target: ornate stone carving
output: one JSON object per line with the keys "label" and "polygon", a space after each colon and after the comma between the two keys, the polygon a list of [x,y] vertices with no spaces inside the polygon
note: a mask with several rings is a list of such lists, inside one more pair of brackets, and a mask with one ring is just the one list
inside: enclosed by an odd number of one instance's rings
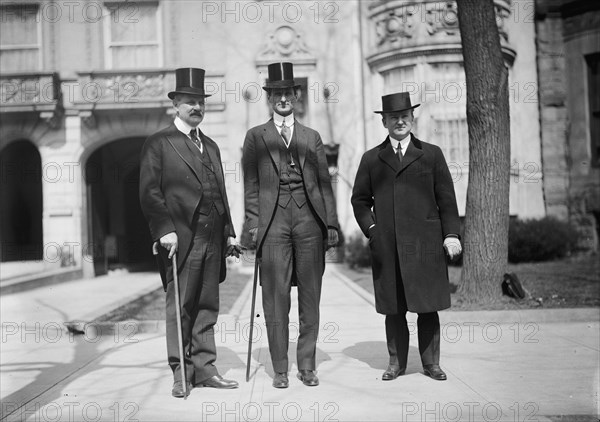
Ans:
{"label": "ornate stone carving", "polygon": [[443,32],[447,35],[457,35],[459,32],[458,15],[456,2],[452,1],[453,2],[444,2],[428,3],[426,6],[425,19],[427,27],[427,31],[431,36],[439,32]]}
{"label": "ornate stone carving", "polygon": [[286,25],[278,27],[275,31],[267,34],[265,45],[256,58],[258,62],[269,62],[280,61],[281,59],[292,58],[295,60],[305,60],[316,61],[315,57],[311,54],[303,38],[302,34],[298,32],[293,28]]}
{"label": "ornate stone carving", "polygon": [[401,38],[410,38],[413,36],[414,28],[414,12],[406,6],[400,6],[379,17],[375,22],[375,26],[377,39],[377,45],[379,46],[388,42],[395,45]]}
{"label": "ornate stone carving", "polygon": [[58,103],[59,97],[57,74],[4,74],[0,79],[0,106],[3,111],[10,111],[6,109],[12,106],[21,107],[30,107],[43,106],[54,106]]}

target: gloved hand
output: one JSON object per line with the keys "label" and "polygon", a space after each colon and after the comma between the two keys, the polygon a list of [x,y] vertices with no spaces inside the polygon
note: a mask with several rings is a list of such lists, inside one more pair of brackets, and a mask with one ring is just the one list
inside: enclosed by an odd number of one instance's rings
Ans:
{"label": "gloved hand", "polygon": [[229,237],[227,241],[226,256],[227,257],[234,256],[238,259],[243,252],[243,250],[242,246],[237,243],[233,237]]}
{"label": "gloved hand", "polygon": [[258,228],[254,227],[256,228],[253,228],[249,229],[249,233],[251,234],[252,238],[252,242],[256,242],[257,240],[257,234]]}
{"label": "gloved hand", "polygon": [[454,258],[459,256],[462,252],[462,247],[459,239],[454,237],[448,237],[444,239],[443,246],[450,259],[454,259]]}
{"label": "gloved hand", "polygon": [[337,230],[333,228],[329,228],[328,231],[328,236],[327,249],[328,249],[337,245],[339,241],[339,236]]}

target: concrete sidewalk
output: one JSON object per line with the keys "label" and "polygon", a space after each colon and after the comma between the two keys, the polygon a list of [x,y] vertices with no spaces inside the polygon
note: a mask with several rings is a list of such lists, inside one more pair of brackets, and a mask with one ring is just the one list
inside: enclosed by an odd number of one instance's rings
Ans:
{"label": "concrete sidewalk", "polygon": [[0,297],[0,314],[2,318],[1,419],[8,421],[182,421],[309,421],[548,421],[598,421],[600,360],[599,309],[486,312],[442,312],[442,366],[450,379],[440,383],[422,375],[414,323],[407,374],[393,381],[380,381],[387,362],[383,316],[374,312],[372,296],[344,277],[329,263],[323,281],[321,328],[317,354],[320,387],[305,387],[296,377],[295,352],[298,322],[295,296],[292,302],[290,338],[290,388],[283,390],[271,388],[272,376],[259,289],[250,383],[244,382],[251,289],[249,284],[228,315],[221,315],[216,330],[219,370],[225,377],[239,380],[240,388],[234,390],[194,389],[187,401],[170,397],[172,377],[165,361],[166,351],[164,333],[137,332],[134,323],[119,324],[113,331],[74,334],[61,330],[62,322],[75,320],[90,321],[108,309],[159,286],[156,274],[133,274],[66,283]]}

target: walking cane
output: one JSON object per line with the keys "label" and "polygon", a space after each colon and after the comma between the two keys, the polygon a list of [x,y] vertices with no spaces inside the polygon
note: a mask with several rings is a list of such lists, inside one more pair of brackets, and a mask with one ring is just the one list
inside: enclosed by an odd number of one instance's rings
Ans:
{"label": "walking cane", "polygon": [[252,347],[253,329],[255,310],[255,305],[257,285],[257,279],[259,266],[258,265],[258,259],[259,258],[255,257],[255,263],[253,283],[253,287],[251,305],[250,325],[249,334],[248,350],[247,357],[246,382],[248,382],[250,373],[251,353]]}
{"label": "walking cane", "polygon": [[185,365],[183,345],[182,330],[182,324],[181,315],[179,286],[177,270],[177,265],[176,252],[172,257],[173,276],[174,282],[176,315],[177,323],[178,343],[180,366],[184,397],[184,400],[186,400],[188,395],[187,386],[187,382],[185,374]]}

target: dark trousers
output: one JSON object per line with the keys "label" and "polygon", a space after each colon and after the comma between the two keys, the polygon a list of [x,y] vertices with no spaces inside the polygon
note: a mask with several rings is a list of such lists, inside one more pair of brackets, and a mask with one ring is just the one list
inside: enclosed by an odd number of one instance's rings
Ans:
{"label": "dark trousers", "polygon": [[[224,219],[213,209],[208,216],[198,214],[195,233],[192,248],[179,275],[183,345],[185,354],[186,376],[191,383],[199,383],[219,373],[214,364],[216,358],[216,349],[213,328],[217,321],[219,308],[219,279],[223,248]],[[174,282],[167,285],[166,300],[166,332],[168,363],[173,371],[175,380],[181,380],[176,314]]]}
{"label": "dark trousers", "polygon": [[[396,253],[397,294],[398,314],[386,315],[385,322],[387,346],[390,357],[389,364],[399,367],[401,369],[406,369],[409,347],[409,339],[410,335],[406,319],[407,307],[403,283],[400,270],[398,257]],[[419,313],[417,321],[418,342],[422,365],[439,364],[440,354],[440,331],[439,316],[437,312]]]}
{"label": "dark trousers", "polygon": [[[389,364],[394,365],[402,369],[406,369],[409,349],[409,331],[406,319],[406,312],[393,315],[386,315],[385,319],[386,335],[388,351],[390,356]],[[437,312],[418,314],[417,323],[419,351],[423,365],[435,364],[439,364],[440,354],[440,330],[439,317]]]}
{"label": "dark trousers", "polygon": [[308,203],[299,208],[292,199],[285,208],[278,206],[262,248],[260,267],[263,306],[267,328],[267,333],[272,364],[275,372],[288,372],[289,316],[291,301],[290,296],[293,276],[297,282],[299,317],[299,334],[297,346],[297,357],[298,369],[315,369],[316,345],[319,327],[319,310],[322,276],[324,269],[324,254],[323,231]]}

